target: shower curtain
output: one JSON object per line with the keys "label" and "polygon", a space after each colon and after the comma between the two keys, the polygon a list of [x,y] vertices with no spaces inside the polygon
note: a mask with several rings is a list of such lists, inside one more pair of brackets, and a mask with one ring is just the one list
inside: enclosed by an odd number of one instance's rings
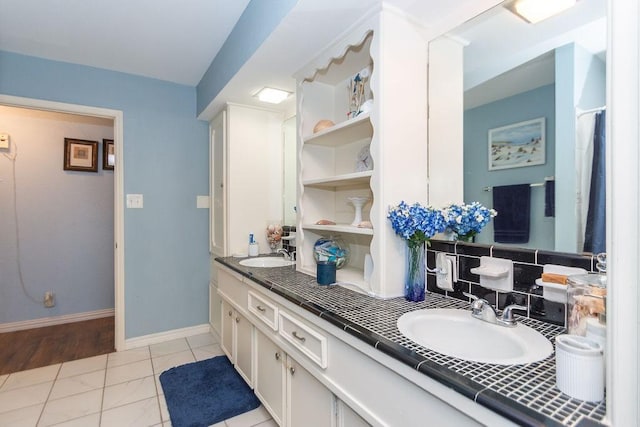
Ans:
{"label": "shower curtain", "polygon": [[597,253],[605,251],[605,113],[599,111],[579,114],[576,123],[577,127],[575,155],[576,187],[576,206],[577,246],[578,251]]}
{"label": "shower curtain", "polygon": [[593,145],[593,155],[591,173],[591,177],[588,212],[587,216],[584,246],[584,251],[596,254],[602,252],[606,252],[606,191],[605,144],[605,120],[606,114],[604,110],[595,114],[595,119]]}

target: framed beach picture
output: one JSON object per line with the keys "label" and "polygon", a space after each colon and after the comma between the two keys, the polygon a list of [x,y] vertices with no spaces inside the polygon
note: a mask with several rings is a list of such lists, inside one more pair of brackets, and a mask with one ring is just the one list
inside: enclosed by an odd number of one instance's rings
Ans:
{"label": "framed beach picture", "polygon": [[545,164],[545,117],[534,119],[488,130],[488,170],[496,170],[529,166],[540,165]]}
{"label": "framed beach picture", "polygon": [[114,141],[110,139],[103,139],[103,164],[102,166],[104,170],[113,170],[115,163],[115,152]]}
{"label": "framed beach picture", "polygon": [[98,171],[98,141],[92,141],[68,138],[64,138],[64,159],[63,170],[77,171],[96,172]]}

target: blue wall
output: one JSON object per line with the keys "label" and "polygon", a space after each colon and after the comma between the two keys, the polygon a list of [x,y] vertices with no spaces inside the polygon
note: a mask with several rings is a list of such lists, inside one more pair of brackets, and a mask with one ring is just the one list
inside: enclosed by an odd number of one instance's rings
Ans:
{"label": "blue wall", "polygon": [[125,334],[127,338],[207,323],[209,266],[208,241],[208,209],[196,209],[196,195],[208,195],[208,123],[196,120],[196,88],[109,71],[4,52],[0,52],[0,93],[9,95],[121,110],[124,116],[124,192],[144,194],[144,208],[125,210]]}
{"label": "blue wall", "polygon": [[[482,191],[485,186],[493,187],[502,185],[544,182],[545,177],[554,176],[555,166],[555,94],[554,85],[549,85],[465,111],[464,116],[464,198],[465,202],[479,201],[488,207],[492,207],[492,192]],[[488,171],[488,130],[495,128],[541,117],[545,118],[546,136],[546,163],[543,165]],[[531,247],[543,249],[554,249],[554,218],[544,217],[544,187],[533,187],[531,191],[531,215],[529,243],[514,245],[521,247]],[[487,244],[493,242],[493,221],[476,237],[476,242]]]}

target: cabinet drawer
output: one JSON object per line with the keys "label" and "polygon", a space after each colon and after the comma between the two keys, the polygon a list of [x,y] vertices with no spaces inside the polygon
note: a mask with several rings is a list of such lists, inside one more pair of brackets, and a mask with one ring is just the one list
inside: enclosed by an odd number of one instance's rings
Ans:
{"label": "cabinet drawer", "polygon": [[303,323],[299,320],[294,318],[286,312],[280,311],[278,315],[279,319],[279,334],[285,339],[292,344],[307,356],[314,362],[323,368],[327,368],[327,338]]}
{"label": "cabinet drawer", "polygon": [[248,310],[268,326],[276,332],[278,328],[278,307],[269,302],[264,298],[249,290],[248,297]]}
{"label": "cabinet drawer", "polygon": [[238,275],[238,274],[225,269],[219,268],[218,271],[218,293],[223,296],[231,302],[238,308],[246,312],[247,308],[247,294],[248,292],[246,284],[242,282],[242,276]]}

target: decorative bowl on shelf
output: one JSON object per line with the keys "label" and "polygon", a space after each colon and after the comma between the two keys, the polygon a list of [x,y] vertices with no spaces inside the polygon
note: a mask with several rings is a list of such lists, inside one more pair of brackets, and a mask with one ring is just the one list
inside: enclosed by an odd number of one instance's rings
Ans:
{"label": "decorative bowl on shelf", "polygon": [[332,236],[327,238],[322,237],[315,242],[314,247],[314,258],[316,262],[325,261],[336,263],[336,269],[340,269],[349,263],[349,250],[347,245],[338,237]]}
{"label": "decorative bowl on shelf", "polygon": [[334,121],[328,120],[322,120],[318,121],[313,130],[314,134],[331,127],[335,125]]}

